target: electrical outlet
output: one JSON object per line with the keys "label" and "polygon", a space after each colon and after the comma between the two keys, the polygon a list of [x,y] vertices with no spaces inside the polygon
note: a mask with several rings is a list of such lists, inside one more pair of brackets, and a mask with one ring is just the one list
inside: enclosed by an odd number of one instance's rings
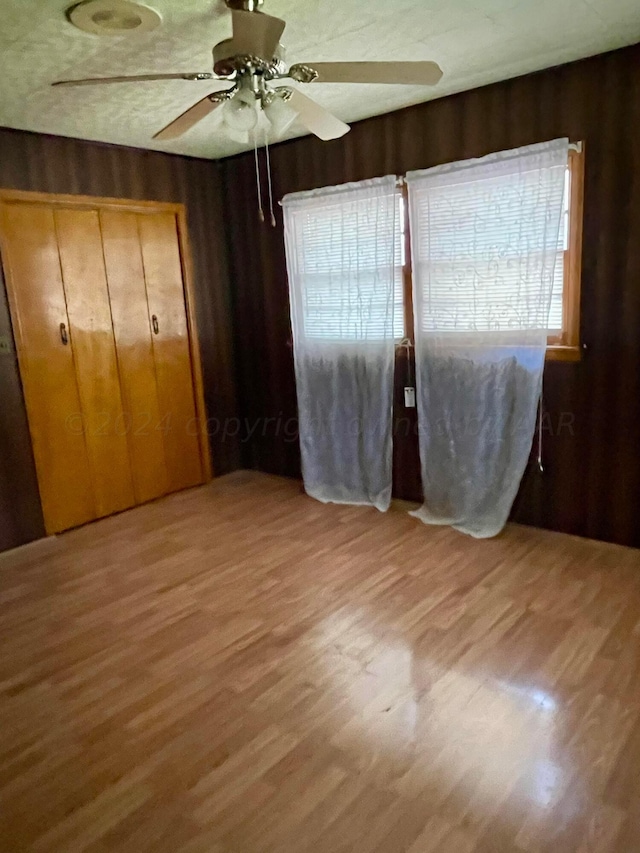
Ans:
{"label": "electrical outlet", "polygon": [[11,339],[7,336],[0,335],[0,354],[11,354],[13,351]]}
{"label": "electrical outlet", "polygon": [[404,389],[404,404],[406,408],[415,408],[416,405],[415,388],[407,385]]}

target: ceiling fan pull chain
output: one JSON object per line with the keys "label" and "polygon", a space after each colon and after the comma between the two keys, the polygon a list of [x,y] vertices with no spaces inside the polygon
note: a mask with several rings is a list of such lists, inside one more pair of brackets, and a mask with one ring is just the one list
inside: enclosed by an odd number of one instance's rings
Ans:
{"label": "ceiling fan pull chain", "polygon": [[258,203],[258,214],[260,222],[264,222],[265,220],[262,202],[262,198],[260,174],[258,154],[257,129],[254,132],[254,153],[256,176],[257,197]]}
{"label": "ceiling fan pull chain", "polygon": [[265,139],[266,161],[268,184],[268,188],[270,208],[271,222],[272,227],[276,228],[276,220],[274,211],[274,207],[272,183],[272,177],[270,159],[270,155],[268,133],[268,131],[265,127]]}
{"label": "ceiling fan pull chain", "polygon": [[543,455],[543,408],[544,404],[542,391],[541,390],[538,409],[538,428],[537,466],[540,474],[544,474]]}

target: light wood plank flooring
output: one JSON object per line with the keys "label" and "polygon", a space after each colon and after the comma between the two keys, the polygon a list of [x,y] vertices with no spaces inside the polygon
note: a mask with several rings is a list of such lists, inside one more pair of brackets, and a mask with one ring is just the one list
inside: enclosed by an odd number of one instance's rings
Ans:
{"label": "light wood plank flooring", "polygon": [[589,853],[640,852],[640,552],[516,526],[494,540],[477,542],[447,529],[427,528],[403,512],[320,505],[302,494],[299,483],[252,473],[241,473],[0,557],[0,847],[1,851],[175,853]]}

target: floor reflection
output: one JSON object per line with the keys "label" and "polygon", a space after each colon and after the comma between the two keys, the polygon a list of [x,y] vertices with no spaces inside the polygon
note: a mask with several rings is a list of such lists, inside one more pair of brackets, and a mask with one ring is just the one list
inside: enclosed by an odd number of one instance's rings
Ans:
{"label": "floor reflection", "polygon": [[554,753],[557,704],[555,697],[537,685],[445,668],[425,655],[417,655],[403,639],[393,632],[381,640],[380,629],[367,630],[367,614],[342,613],[327,620],[318,638],[318,647],[326,649],[328,640],[352,672],[351,679],[326,655],[320,658],[331,667],[337,691],[346,702],[345,723],[331,738],[332,744],[344,750],[358,765],[359,769],[405,796],[420,797],[428,793],[433,803],[443,802],[456,791],[484,815],[510,796],[519,795],[530,805],[550,809],[563,791],[564,772]]}

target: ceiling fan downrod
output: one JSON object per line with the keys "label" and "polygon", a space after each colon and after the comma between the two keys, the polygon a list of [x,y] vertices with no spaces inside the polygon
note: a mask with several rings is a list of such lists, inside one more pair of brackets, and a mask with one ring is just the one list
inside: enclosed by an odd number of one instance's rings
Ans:
{"label": "ceiling fan downrod", "polygon": [[225,0],[227,7],[234,10],[250,11],[248,12],[258,11],[263,4],[265,0]]}

